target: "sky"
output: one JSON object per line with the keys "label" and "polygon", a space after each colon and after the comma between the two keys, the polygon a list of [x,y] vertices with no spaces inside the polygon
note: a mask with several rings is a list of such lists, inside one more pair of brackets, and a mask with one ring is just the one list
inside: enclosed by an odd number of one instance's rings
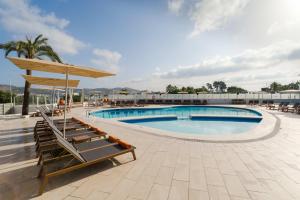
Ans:
{"label": "sky", "polygon": [[[41,34],[48,38],[51,46],[58,52],[62,59],[66,63],[92,67],[116,73],[116,76],[98,79],[71,77],[80,80],[80,88],[119,87],[129,87],[137,89],[155,91],[163,91],[168,84],[198,87],[214,81],[224,81],[229,85],[237,86],[253,91],[257,91],[275,81],[285,84],[299,80],[300,48],[300,0],[150,0],[91,0],[87,1],[73,0],[55,0],[49,1],[27,0],[0,0],[0,43],[15,40],[23,39],[27,36],[31,38]],[[0,83],[23,86],[24,80],[20,75],[24,73],[4,58],[4,52],[0,51]],[[34,72],[34,75],[53,76],[49,74]]]}

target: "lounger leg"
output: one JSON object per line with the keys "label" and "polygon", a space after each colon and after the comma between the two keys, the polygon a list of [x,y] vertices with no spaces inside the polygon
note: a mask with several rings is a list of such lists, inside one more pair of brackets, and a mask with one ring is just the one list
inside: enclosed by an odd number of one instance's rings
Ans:
{"label": "lounger leg", "polygon": [[134,160],[136,160],[136,156],[134,151],[133,149],[132,153]]}
{"label": "lounger leg", "polygon": [[39,178],[43,175],[44,171],[44,166],[42,165],[37,177],[38,178]]}
{"label": "lounger leg", "polygon": [[39,155],[39,159],[38,160],[37,165],[40,165],[42,160],[42,155]]}
{"label": "lounger leg", "polygon": [[43,193],[45,188],[48,182],[48,176],[46,175],[44,175],[41,185],[39,191],[38,195],[44,194]]}

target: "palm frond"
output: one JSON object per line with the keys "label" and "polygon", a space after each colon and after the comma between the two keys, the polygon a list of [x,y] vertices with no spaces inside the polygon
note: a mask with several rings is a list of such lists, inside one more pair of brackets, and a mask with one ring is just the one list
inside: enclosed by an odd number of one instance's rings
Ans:
{"label": "palm frond", "polygon": [[37,36],[34,41],[33,44],[36,44],[40,39],[41,38],[44,36],[41,34]]}
{"label": "palm frond", "polygon": [[42,54],[43,56],[47,56],[49,58],[53,61],[56,61],[62,63],[61,59],[60,58],[57,53],[53,50],[51,46],[47,45],[43,45],[43,46],[38,47],[36,53],[37,51],[37,56],[40,56]]}

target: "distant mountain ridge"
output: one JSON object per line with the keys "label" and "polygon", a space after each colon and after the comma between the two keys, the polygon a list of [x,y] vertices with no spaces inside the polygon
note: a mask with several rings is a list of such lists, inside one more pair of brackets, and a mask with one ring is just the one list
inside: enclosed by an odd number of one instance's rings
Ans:
{"label": "distant mountain ridge", "polygon": [[[133,94],[141,91],[132,88],[124,87],[117,87],[115,88],[84,88],[84,91],[85,95],[91,94],[100,93],[103,95],[113,94],[118,94],[119,92],[124,91],[124,90],[128,92],[128,94]],[[30,89],[32,94],[51,94],[52,90],[42,89],[36,88],[32,88]],[[14,94],[23,94],[24,88],[24,87],[13,86],[12,84],[11,88]],[[0,90],[4,91],[8,91],[10,90],[10,86],[6,84],[0,84]],[[74,92],[80,92],[83,90],[81,89],[74,89]]]}

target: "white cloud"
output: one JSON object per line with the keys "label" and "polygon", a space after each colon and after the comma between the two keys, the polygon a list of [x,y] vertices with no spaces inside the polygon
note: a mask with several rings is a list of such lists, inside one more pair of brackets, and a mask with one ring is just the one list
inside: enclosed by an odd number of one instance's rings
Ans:
{"label": "white cloud", "polygon": [[194,77],[211,76],[209,75],[223,74],[237,72],[242,72],[250,70],[264,69],[275,66],[283,62],[291,61],[300,59],[300,43],[296,43],[288,41],[284,41],[263,48],[246,50],[240,54],[234,56],[222,57],[218,57],[206,60],[200,63],[194,65],[182,66],[175,67],[173,70],[165,72],[158,72],[154,73],[154,75],[164,79],[173,79]]}
{"label": "white cloud", "polygon": [[93,54],[97,57],[91,60],[91,62],[95,64],[105,68],[113,71],[116,72],[119,70],[119,62],[122,57],[123,56],[119,53],[115,51],[112,51],[104,49],[99,49],[97,48],[93,50]]}
{"label": "white cloud", "polygon": [[53,12],[49,13],[46,13],[36,6],[30,5],[30,0],[0,0],[0,22],[5,30],[17,35],[20,37],[26,35],[31,35],[35,36],[39,34],[43,34],[44,36],[49,38],[49,42],[53,47],[57,51],[63,53],[74,54],[78,53],[79,49],[85,46],[82,42],[72,36],[64,31],[64,27],[65,29],[69,23],[69,21],[65,19],[57,17]]}
{"label": "white cloud", "polygon": [[267,33],[269,36],[277,34],[282,34],[283,32],[286,36],[287,35],[292,32],[299,34],[300,30],[300,20],[298,19],[292,19],[284,21],[279,21],[273,22],[270,26],[267,31]]}
{"label": "white cloud", "polygon": [[194,37],[198,35],[203,32],[215,30],[221,27],[227,23],[231,19],[236,16],[240,14],[241,12],[246,6],[249,0],[201,0],[196,3],[190,13],[190,18],[194,23],[194,28],[193,32],[188,36]]}
{"label": "white cloud", "polygon": [[180,10],[181,9],[184,2],[184,0],[168,0],[168,9],[172,12],[178,14]]}

